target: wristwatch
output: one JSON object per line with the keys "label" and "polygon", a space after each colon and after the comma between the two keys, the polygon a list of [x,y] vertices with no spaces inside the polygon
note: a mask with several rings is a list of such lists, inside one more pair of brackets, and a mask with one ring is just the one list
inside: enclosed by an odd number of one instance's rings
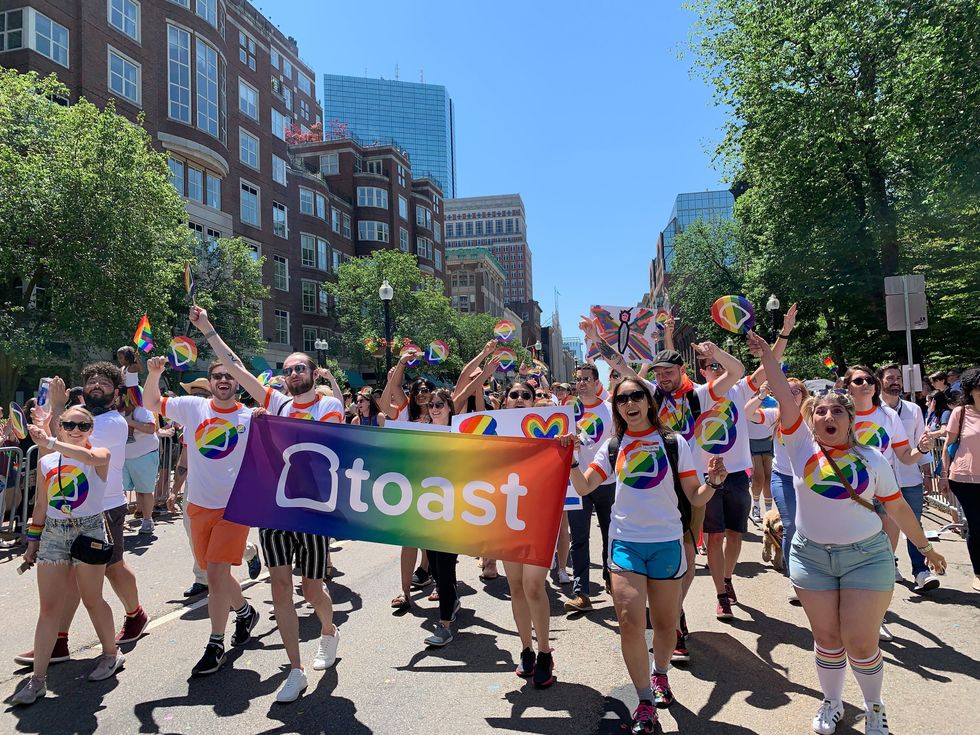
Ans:
{"label": "wristwatch", "polygon": [[920,547],[916,547],[920,554],[924,555],[932,551],[934,547],[931,542],[927,542],[926,546]]}
{"label": "wristwatch", "polygon": [[710,481],[710,478],[706,478],[705,483],[708,487],[710,487],[715,490],[719,490],[723,487],[724,483],[715,484]]}

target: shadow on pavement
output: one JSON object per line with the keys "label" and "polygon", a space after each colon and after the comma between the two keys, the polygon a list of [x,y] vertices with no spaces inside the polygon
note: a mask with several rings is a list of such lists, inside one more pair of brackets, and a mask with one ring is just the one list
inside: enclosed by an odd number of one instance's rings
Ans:
{"label": "shadow on pavement", "polygon": [[[458,673],[464,670],[468,673],[490,673],[513,672],[517,666],[512,655],[498,646],[496,636],[488,634],[469,633],[464,630],[447,646],[441,648],[425,646],[423,642],[424,635],[420,633],[418,642],[421,649],[403,666],[393,667],[398,671],[408,671],[424,673]],[[442,661],[445,665],[431,665],[431,661]],[[419,665],[423,662],[430,662],[423,665]]]}
{"label": "shadow on pavement", "polygon": [[[97,714],[105,709],[103,698],[119,685],[117,676],[101,682],[88,682],[87,677],[95,665],[95,657],[88,659],[76,659],[57,665],[53,673],[49,671],[47,681],[48,695],[29,707],[9,707],[7,712],[18,719],[17,731],[28,733],[94,733],[98,726]],[[11,695],[27,683],[29,672],[17,684],[10,693]],[[125,677],[129,675],[124,667],[117,675]]]}
{"label": "shadow on pavement", "polygon": [[[529,683],[519,690],[509,692],[504,696],[512,705],[511,715],[506,718],[487,718],[486,722],[490,728],[516,732],[537,733],[544,735],[568,735],[572,733],[623,733],[622,722],[629,722],[630,714],[621,701],[610,697],[606,697],[596,690],[580,684],[564,683],[560,679],[548,690],[537,690]],[[523,717],[528,709],[542,709],[555,713],[554,716],[539,716]],[[615,719],[604,720],[607,713],[615,714]]]}
{"label": "shadow on pavement", "polygon": [[357,709],[352,700],[331,696],[339,681],[335,666],[324,673],[314,689],[306,691],[302,697],[295,702],[287,704],[272,704],[268,712],[268,719],[281,721],[282,726],[261,731],[260,735],[283,735],[287,733],[313,733],[327,731],[334,735],[368,735],[373,731],[356,719]]}

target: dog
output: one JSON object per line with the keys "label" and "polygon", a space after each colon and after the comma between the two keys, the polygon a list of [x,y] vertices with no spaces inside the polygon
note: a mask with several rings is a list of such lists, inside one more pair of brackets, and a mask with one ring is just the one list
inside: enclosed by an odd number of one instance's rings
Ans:
{"label": "dog", "polygon": [[778,511],[775,507],[765,513],[762,526],[764,541],[762,556],[764,562],[772,561],[773,566],[778,572],[783,572],[785,567],[784,556],[782,548],[783,530],[783,525]]}

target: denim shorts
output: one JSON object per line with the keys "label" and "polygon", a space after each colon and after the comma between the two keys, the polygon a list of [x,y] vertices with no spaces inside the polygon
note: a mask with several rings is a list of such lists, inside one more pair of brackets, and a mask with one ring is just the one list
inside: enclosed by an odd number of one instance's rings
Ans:
{"label": "denim shorts", "polygon": [[94,515],[67,519],[46,517],[44,527],[39,544],[37,559],[38,564],[70,564],[75,565],[83,563],[71,557],[70,549],[77,536],[84,535],[106,542],[105,529],[101,512]]}
{"label": "denim shorts", "polygon": [[682,540],[654,543],[635,542],[617,539],[612,539],[610,543],[609,566],[611,572],[632,572],[646,577],[652,580],[662,580],[679,579],[683,577],[687,569],[686,557]]}
{"label": "denim shorts", "polygon": [[841,589],[861,589],[892,592],[894,588],[894,558],[888,536],[882,531],[861,541],[849,544],[820,544],[807,539],[798,529],[792,541],[789,558],[790,577],[796,587],[807,590],[820,591],[835,591]]}

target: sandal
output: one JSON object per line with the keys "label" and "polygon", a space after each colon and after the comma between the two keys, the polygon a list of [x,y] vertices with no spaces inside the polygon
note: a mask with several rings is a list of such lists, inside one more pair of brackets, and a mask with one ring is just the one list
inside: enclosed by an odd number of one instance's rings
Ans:
{"label": "sandal", "polygon": [[496,565],[496,560],[491,560],[483,565],[483,571],[479,576],[480,579],[486,581],[497,579],[499,575]]}
{"label": "sandal", "polygon": [[437,588],[434,588],[429,594],[427,599],[430,601],[439,601],[439,592]]}
{"label": "sandal", "polygon": [[397,595],[391,601],[391,608],[398,610],[405,610],[411,608],[411,602],[403,592]]}

